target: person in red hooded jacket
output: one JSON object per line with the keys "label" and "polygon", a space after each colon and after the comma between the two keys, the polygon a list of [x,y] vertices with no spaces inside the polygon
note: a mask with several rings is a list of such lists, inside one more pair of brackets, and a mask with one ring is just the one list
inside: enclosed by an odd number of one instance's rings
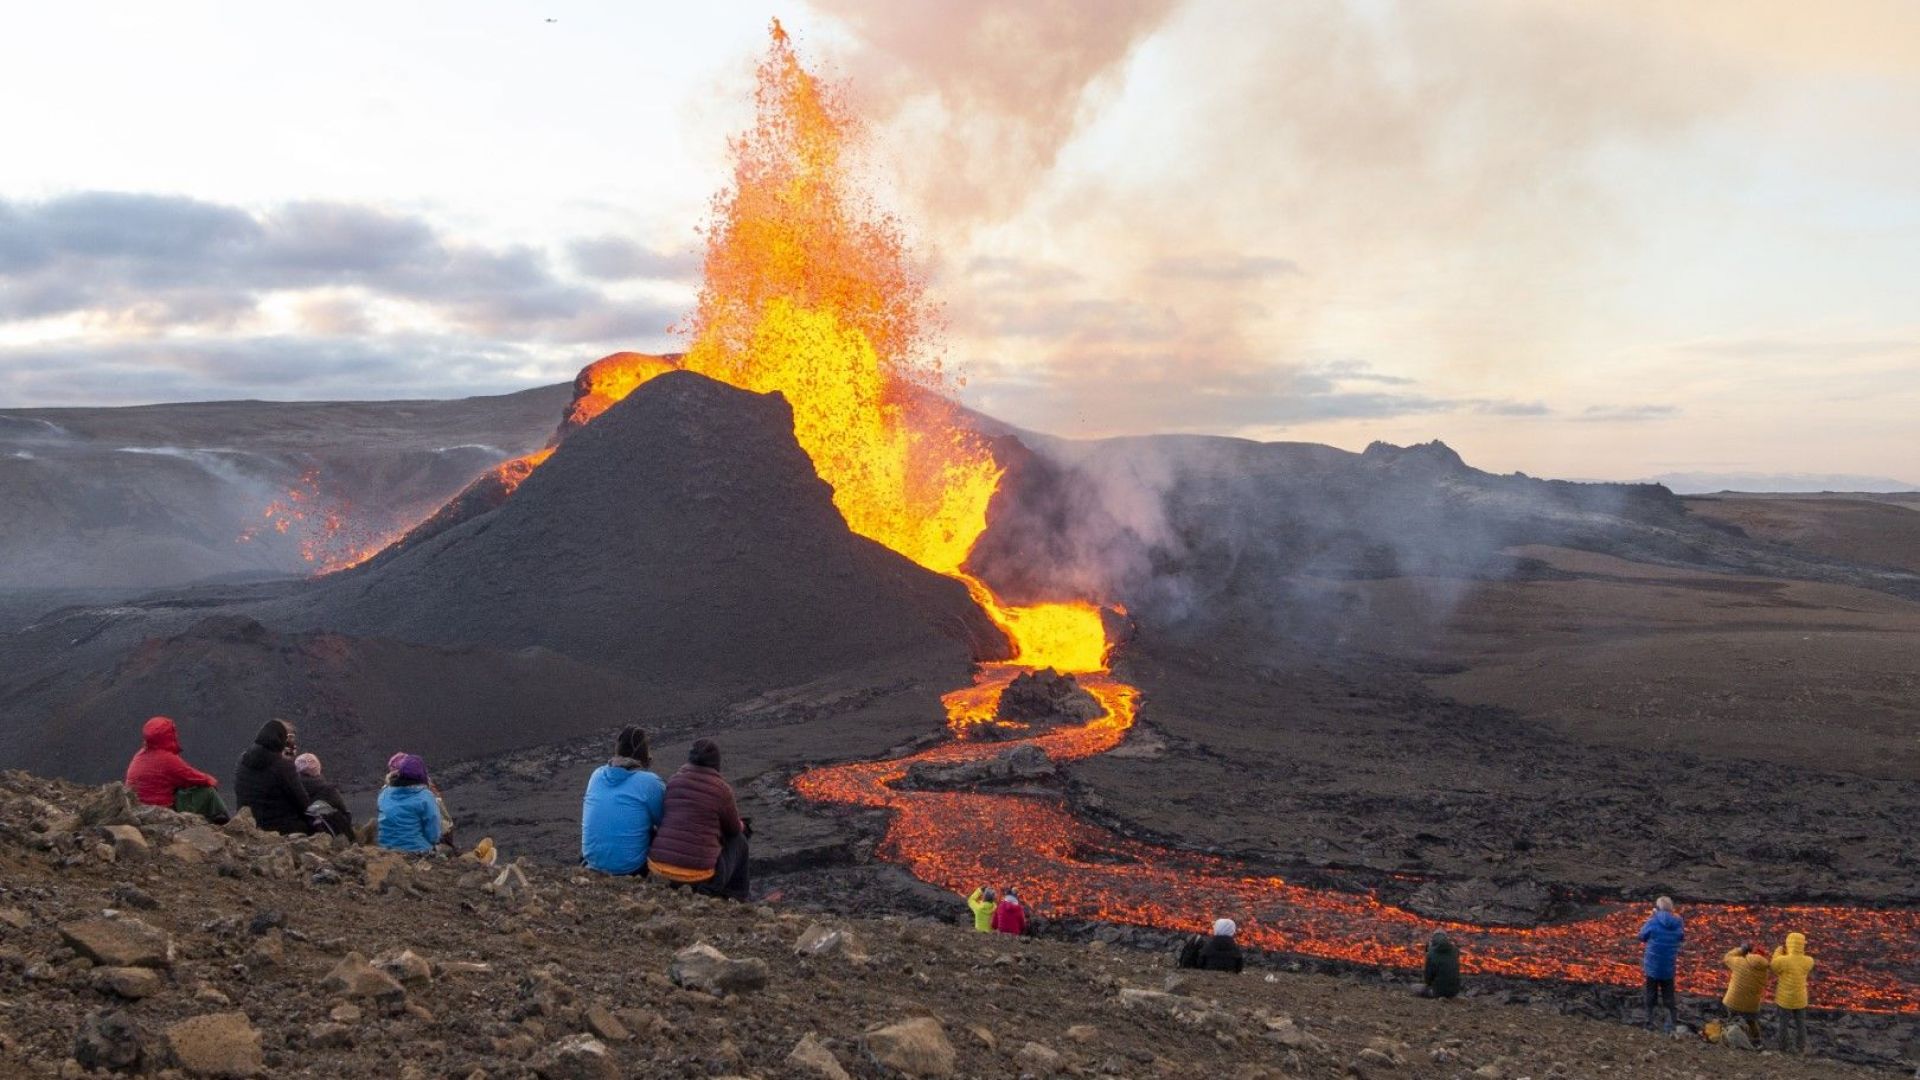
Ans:
{"label": "person in red hooded jacket", "polygon": [[177,727],[171,717],[153,716],[143,726],[143,748],[134,755],[125,773],[125,783],[143,804],[196,813],[218,824],[228,821],[229,813],[217,790],[217,779],[189,765],[181,756]]}

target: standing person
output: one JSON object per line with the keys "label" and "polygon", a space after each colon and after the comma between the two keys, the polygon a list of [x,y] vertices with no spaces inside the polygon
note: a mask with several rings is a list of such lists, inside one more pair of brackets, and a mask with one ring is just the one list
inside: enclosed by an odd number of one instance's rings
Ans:
{"label": "standing person", "polygon": [[1200,946],[1195,965],[1198,969],[1239,973],[1244,970],[1244,958],[1235,938],[1237,927],[1233,920],[1226,918],[1217,918],[1213,924],[1211,937]]}
{"label": "standing person", "polygon": [[1806,937],[1803,933],[1793,932],[1786,935],[1785,946],[1774,949],[1769,968],[1776,979],[1774,998],[1778,1048],[1783,1052],[1806,1053],[1806,1033],[1805,1014],[1809,1003],[1808,977],[1816,961],[1805,952]]}
{"label": "standing person", "polygon": [[240,757],[234,794],[240,807],[250,809],[259,829],[286,834],[303,834],[311,831],[306,809],[311,801],[292,761],[297,751],[295,729],[283,720],[273,719],[265,723],[255,737],[254,742]]}
{"label": "standing person", "polygon": [[973,918],[973,927],[976,932],[990,932],[992,928],[992,918],[996,904],[994,889],[982,886],[978,888],[966,899]]}
{"label": "standing person", "polygon": [[1737,1022],[1744,1028],[1754,1048],[1760,1048],[1762,1039],[1759,1022],[1761,1001],[1770,972],[1769,959],[1758,945],[1740,945],[1724,954],[1723,963],[1730,972],[1729,983],[1722,1000],[1731,1022]]}
{"label": "standing person", "polygon": [[688,761],[666,782],[662,818],[647,859],[648,870],[677,885],[690,885],[700,892],[745,902],[749,897],[748,854],[749,822],[739,816],[733,791],[720,772],[720,750],[712,740],[700,739],[691,746]]}
{"label": "standing person", "polygon": [[1639,931],[1637,939],[1645,945],[1643,957],[1644,993],[1647,1030],[1653,1030],[1655,1003],[1661,1003],[1666,1010],[1665,1034],[1673,1034],[1677,1025],[1677,1003],[1675,995],[1675,977],[1678,952],[1684,940],[1684,921],[1675,913],[1672,898],[1663,896],[1656,899],[1655,910]]}
{"label": "standing person", "polygon": [[591,774],[583,797],[581,847],[582,864],[591,869],[614,876],[646,876],[647,859],[655,829],[660,825],[664,810],[665,784],[650,770],[650,750],[645,730],[629,725],[618,734],[613,756]]}
{"label": "standing person", "polygon": [[442,819],[437,799],[430,787],[427,769],[422,758],[411,753],[399,753],[390,759],[387,782],[378,795],[377,833],[378,845],[382,848],[412,853],[429,853],[442,838]]}
{"label": "standing person", "polygon": [[1460,956],[1458,948],[1445,931],[1435,931],[1431,937],[1425,956],[1422,987],[1416,992],[1418,996],[1429,998],[1454,998],[1461,991]]}
{"label": "standing person", "polygon": [[1012,888],[1008,887],[1002,891],[1001,899],[994,911],[990,924],[991,930],[1020,937],[1024,932],[1026,927],[1026,909]]}
{"label": "standing person", "polygon": [[321,760],[314,753],[301,753],[294,758],[294,766],[310,798],[307,808],[307,817],[314,827],[312,831],[352,837],[352,818],[338,787],[323,775]]}
{"label": "standing person", "polygon": [[169,716],[157,715],[147,720],[142,730],[143,747],[131,759],[123,780],[141,803],[197,814],[216,824],[224,824],[229,818],[228,810],[217,792],[217,778],[192,767],[183,759],[176,724]]}

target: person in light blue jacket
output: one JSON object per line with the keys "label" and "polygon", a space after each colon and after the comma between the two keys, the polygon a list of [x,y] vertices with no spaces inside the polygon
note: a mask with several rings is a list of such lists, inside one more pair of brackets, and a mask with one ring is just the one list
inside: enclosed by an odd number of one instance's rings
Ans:
{"label": "person in light blue jacket", "polygon": [[429,785],[428,773],[423,760],[418,755],[402,753],[391,758],[388,782],[378,795],[377,843],[381,848],[414,853],[430,852],[441,838],[441,818],[436,797]]}
{"label": "person in light blue jacket", "polygon": [[619,876],[645,876],[651,840],[664,812],[665,783],[651,771],[647,733],[639,727],[627,726],[617,736],[614,756],[591,775],[583,799],[581,848],[583,865],[602,873]]}

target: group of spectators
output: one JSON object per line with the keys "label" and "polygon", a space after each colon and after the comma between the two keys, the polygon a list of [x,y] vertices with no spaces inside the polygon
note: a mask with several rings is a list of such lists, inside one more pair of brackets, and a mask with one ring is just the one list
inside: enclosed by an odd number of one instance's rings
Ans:
{"label": "group of spectators", "polygon": [[319,756],[299,750],[295,726],[279,718],[267,721],[238,760],[233,788],[236,808],[230,811],[220,792],[218,778],[189,764],[183,757],[176,722],[163,715],[148,719],[142,730],[143,745],[128,764],[124,781],[141,803],[197,814],[218,825],[243,808],[260,829],[285,834],[324,834],[348,836],[394,850],[416,853],[454,847],[452,821],[419,755],[398,752],[389,759],[387,776],[378,797],[375,821],[356,831],[352,814],[336,785],[325,774]]}
{"label": "group of spectators", "polygon": [[[739,814],[732,788],[720,773],[720,749],[711,739],[694,741],[686,762],[664,781],[653,770],[647,732],[631,725],[618,732],[612,757],[588,779],[581,814],[581,863],[606,875],[658,878],[669,884],[737,901],[749,897],[748,846],[752,822]],[[298,750],[294,726],[277,718],[266,723],[238,759],[234,796],[260,829],[289,834],[320,833],[349,836],[393,850],[416,853],[454,848],[452,820],[422,758],[404,751],[390,757],[374,823],[355,832],[352,814],[315,754]],[[1722,957],[1731,977],[1723,1000],[1727,1019],[1708,1025],[1709,1034],[1757,1047],[1762,1041],[1759,1014],[1771,979],[1778,1049],[1805,1053],[1809,974],[1814,965],[1803,934],[1794,932],[1769,955],[1757,944],[1739,944]],[[142,803],[198,814],[219,825],[230,819],[217,778],[185,762],[175,721],[156,715],[143,725],[143,745],[128,765],[124,781]],[[1679,1021],[1674,979],[1686,929],[1670,898],[1661,896],[1637,936],[1643,948],[1645,1024],[1650,1031],[1663,1013],[1662,1031],[1673,1034]],[[1033,914],[1012,887],[979,887],[967,899],[975,930],[1020,936],[1033,933]],[[1182,967],[1239,973],[1245,967],[1233,919],[1219,918],[1208,935],[1196,935],[1183,943],[1177,962]],[[1461,991],[1460,951],[1443,930],[1432,935],[1426,950],[1420,996],[1451,999]],[[480,854],[491,862],[491,841],[482,841]]]}
{"label": "group of spectators", "polygon": [[[653,773],[646,731],[628,726],[617,735],[613,756],[589,778],[582,806],[581,859],[584,866],[610,875],[655,876],[671,884],[737,900],[749,898],[748,843],[752,823],[738,813],[732,788],[720,774],[720,749],[709,739],[694,742],[687,762],[665,782]],[[318,756],[298,749],[295,726],[276,718],[267,722],[239,758],[233,789],[238,806],[248,811],[259,828],[285,834],[327,833],[411,854],[456,849],[452,817],[421,756],[401,751],[389,759],[373,822],[358,829],[337,787],[325,777]],[[124,781],[142,803],[198,814],[219,825],[227,822],[232,814],[219,792],[219,779],[190,765],[182,755],[177,724],[167,716],[154,716],[143,725],[143,745],[129,763]],[[474,850],[485,861],[492,861],[492,841],[483,839]]]}
{"label": "group of spectators", "polygon": [[[1806,936],[1794,931],[1769,955],[1759,943],[1736,945],[1721,958],[1730,978],[1721,1002],[1726,1012],[1725,1022],[1713,1021],[1707,1026],[1708,1034],[1757,1049],[1763,1042],[1759,1019],[1769,980],[1773,982],[1775,1045],[1782,1052],[1806,1053],[1806,1011],[1809,1005],[1808,980],[1815,961],[1806,951]],[[1637,935],[1643,949],[1645,1027],[1654,1030],[1657,1010],[1664,1012],[1663,1032],[1672,1035],[1678,1026],[1675,980],[1678,957],[1685,940],[1684,922],[1670,898],[1662,896]]]}

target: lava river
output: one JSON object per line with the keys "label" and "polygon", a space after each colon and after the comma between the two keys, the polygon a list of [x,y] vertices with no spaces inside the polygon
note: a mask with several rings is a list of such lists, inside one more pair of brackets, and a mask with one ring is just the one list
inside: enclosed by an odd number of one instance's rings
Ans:
{"label": "lava river", "polygon": [[[1024,899],[1053,916],[1194,931],[1221,914],[1237,919],[1242,943],[1260,948],[1375,966],[1417,968],[1426,936],[1442,927],[1461,941],[1465,969],[1494,975],[1638,987],[1641,980],[1636,935],[1647,905],[1611,905],[1588,919],[1525,930],[1438,922],[1359,894],[1296,886],[1279,877],[1250,875],[1234,860],[1140,843],[1076,819],[1058,799],[1023,795],[901,790],[895,786],[915,761],[951,763],[991,757],[1026,741],[1060,762],[1085,758],[1117,747],[1133,722],[1139,693],[1104,670],[1078,676],[1107,711],[1092,722],[1023,739],[991,742],[948,741],[907,757],[816,768],[795,778],[797,792],[821,803],[892,811],[879,853],[926,881],[964,894],[980,884],[1016,883]],[[1740,941],[1778,942],[1792,929],[1809,933],[1818,960],[1816,1004],[1867,1012],[1920,1013],[1920,971],[1910,953],[1920,936],[1920,912],[1841,907],[1692,904],[1683,907],[1688,933],[1678,978],[1682,992],[1717,996],[1725,986],[1720,954]],[[976,720],[980,710],[1023,667],[993,664],[976,684],[946,697],[955,728]]]}

